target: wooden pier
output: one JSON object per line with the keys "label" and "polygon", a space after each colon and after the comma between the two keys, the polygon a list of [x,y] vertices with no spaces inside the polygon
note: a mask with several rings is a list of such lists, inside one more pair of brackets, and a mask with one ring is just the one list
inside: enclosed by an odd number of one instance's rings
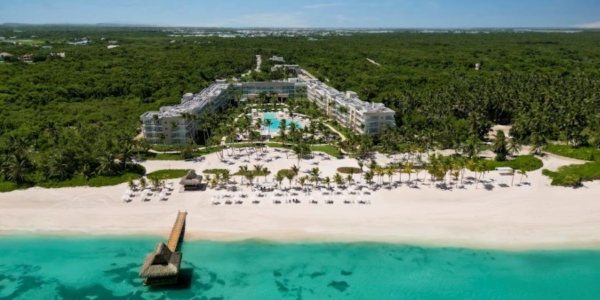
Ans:
{"label": "wooden pier", "polygon": [[183,233],[185,229],[185,224],[186,220],[187,212],[179,212],[176,220],[173,227],[170,235],[169,238],[167,246],[174,253],[177,249]]}
{"label": "wooden pier", "polygon": [[155,251],[147,255],[139,274],[141,277],[145,278],[144,285],[168,285],[177,284],[182,258],[182,253],[177,250],[184,234],[187,212],[179,212],[166,245],[160,242]]}

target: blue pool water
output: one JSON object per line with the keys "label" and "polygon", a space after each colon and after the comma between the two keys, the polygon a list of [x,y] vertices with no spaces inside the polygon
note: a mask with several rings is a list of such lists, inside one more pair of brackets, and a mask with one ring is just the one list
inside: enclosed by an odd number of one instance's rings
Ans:
{"label": "blue pool water", "polygon": [[[276,117],[275,113],[264,113],[263,120],[270,119],[272,120],[272,124],[271,124],[270,128],[272,132],[277,132],[279,129],[280,124],[280,120],[276,118]],[[298,122],[293,122],[297,124],[297,128],[304,128],[304,126],[303,124]],[[287,126],[289,129],[289,125],[291,122],[291,120],[287,120]]]}
{"label": "blue pool water", "polygon": [[518,252],[482,251],[448,248],[427,248],[380,244],[278,244],[249,241],[233,243],[187,242],[183,243],[182,286],[168,289],[146,288],[137,276],[143,257],[154,248],[161,238],[82,239],[63,238],[2,237],[0,241],[0,299],[146,299],[150,300],[181,299],[449,299],[521,299],[526,300],[547,299],[600,299],[600,251],[556,251]]}

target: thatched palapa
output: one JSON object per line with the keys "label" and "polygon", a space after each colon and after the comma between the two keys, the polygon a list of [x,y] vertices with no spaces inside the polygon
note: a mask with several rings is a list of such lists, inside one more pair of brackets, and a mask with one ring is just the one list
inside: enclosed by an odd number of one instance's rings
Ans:
{"label": "thatched palapa", "polygon": [[195,171],[194,170],[190,170],[185,177],[181,179],[180,184],[184,186],[184,189],[190,189],[188,188],[197,189],[200,187],[202,181],[202,177],[201,175],[197,175]]}
{"label": "thatched palapa", "polygon": [[176,282],[180,271],[182,256],[182,252],[172,252],[164,243],[160,243],[154,252],[147,255],[138,276],[146,278],[145,284],[151,285],[160,284],[170,284]]}

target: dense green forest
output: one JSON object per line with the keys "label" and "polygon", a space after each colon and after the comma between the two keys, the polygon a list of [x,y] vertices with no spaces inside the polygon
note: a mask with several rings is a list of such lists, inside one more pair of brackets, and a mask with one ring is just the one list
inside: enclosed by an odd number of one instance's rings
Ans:
{"label": "dense green forest", "polygon": [[[137,130],[141,112],[180,102],[182,93],[199,91],[216,79],[236,77],[255,67],[255,54],[284,56],[287,63],[296,63],[337,89],[356,91],[365,100],[384,103],[395,110],[397,127],[386,132],[386,140],[375,136],[372,142],[392,151],[396,145],[415,143],[429,147],[456,149],[483,139],[493,124],[513,124],[512,136],[521,144],[532,144],[538,148],[553,140],[576,146],[600,147],[600,32],[562,33],[522,33],[500,32],[485,34],[471,34],[398,32],[382,34],[355,34],[351,36],[222,38],[214,37],[172,37],[158,29],[128,28],[27,27],[17,34],[10,27],[0,27],[0,36],[31,38],[54,48],[45,50],[33,45],[0,44],[0,51],[15,55],[33,54],[37,63],[27,64],[11,60],[0,64],[0,146],[2,173],[5,180],[20,182],[68,178],[75,174],[98,175],[122,175],[126,168],[118,165],[102,171],[102,161],[111,158],[128,157],[136,146],[133,140]],[[77,46],[66,44],[86,37],[91,45]],[[117,40],[119,48],[107,49],[109,40]],[[49,57],[54,52],[65,52],[66,58]],[[68,157],[69,163],[61,163],[60,157]],[[372,64],[368,57],[381,65]],[[481,70],[474,69],[478,62]]]}

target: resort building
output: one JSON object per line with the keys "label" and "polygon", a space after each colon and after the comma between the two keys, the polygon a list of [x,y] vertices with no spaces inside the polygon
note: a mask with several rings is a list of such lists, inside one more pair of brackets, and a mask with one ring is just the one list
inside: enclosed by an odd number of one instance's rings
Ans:
{"label": "resort building", "polygon": [[241,91],[241,101],[257,98],[263,92],[268,96],[276,95],[280,99],[306,95],[306,84],[299,82],[295,77],[285,81],[263,82],[250,82],[229,84],[224,80],[217,80],[216,83],[196,94],[189,93],[185,94],[178,105],[161,107],[159,111],[149,111],[140,116],[142,124],[142,134],[147,141],[152,144],[185,144],[189,138],[193,138],[200,121],[191,117],[185,118],[183,116],[200,116],[206,111],[213,113],[224,107],[235,95],[236,91]]}
{"label": "resort building", "polygon": [[188,93],[183,96],[181,103],[175,106],[169,106],[161,107],[159,111],[150,111],[143,114],[140,118],[142,122],[142,132],[147,141],[152,144],[185,144],[188,138],[192,138],[196,129],[197,122],[184,118],[185,114],[189,114],[199,116],[207,110],[212,113],[225,106],[229,100],[228,91],[229,84],[224,81],[217,81],[217,83],[210,86],[197,94]]}
{"label": "resort building", "polygon": [[355,92],[350,91],[343,93],[317,80],[312,80],[307,85],[308,100],[318,105],[327,115],[334,119],[343,126],[361,134],[375,134],[382,130],[386,124],[395,126],[395,112],[381,103],[371,103],[360,100]]}
{"label": "resort building", "polygon": [[282,69],[287,72],[293,72],[298,75],[302,73],[302,70],[299,65],[286,65],[276,64],[278,65],[274,65],[271,69],[271,72],[274,72]]}
{"label": "resort building", "polygon": [[33,63],[33,55],[31,54],[25,54],[20,57],[20,61],[27,63]]}
{"label": "resort building", "polygon": [[1,53],[0,54],[0,62],[4,61],[5,59],[5,57],[12,57],[13,55],[9,53],[3,52]]}
{"label": "resort building", "polygon": [[[267,97],[276,97],[281,100],[290,97],[308,97],[309,101],[313,102],[329,116],[343,126],[361,134],[374,134],[379,132],[387,125],[395,126],[395,112],[381,103],[372,103],[360,100],[355,92],[350,91],[343,93],[317,80],[301,81],[297,78],[290,78],[284,81],[228,83],[224,80],[217,80],[216,83],[196,94],[189,93],[185,94],[178,105],[161,107],[159,111],[149,111],[140,116],[142,123],[142,133],[145,139],[151,144],[185,144],[188,139],[193,139],[200,124],[199,116],[206,112],[215,113],[226,106],[228,102],[236,97],[240,97],[239,101],[243,102],[255,99],[263,94]],[[297,65],[275,65],[288,70],[294,70],[300,74],[303,70]]]}
{"label": "resort building", "polygon": [[281,63],[285,62],[285,59],[283,57],[277,56],[272,56],[272,57],[268,59],[271,61],[281,62]]}

